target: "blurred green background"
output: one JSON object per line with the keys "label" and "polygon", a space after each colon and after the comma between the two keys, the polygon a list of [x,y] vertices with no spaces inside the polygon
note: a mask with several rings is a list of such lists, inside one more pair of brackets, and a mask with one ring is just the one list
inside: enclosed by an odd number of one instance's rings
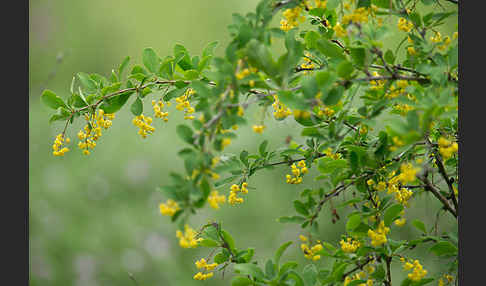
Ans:
{"label": "blurred green background", "polygon": [[[141,62],[141,53],[144,47],[153,47],[162,57],[171,54],[175,43],[183,43],[192,54],[199,54],[207,43],[216,40],[221,42],[215,53],[221,55],[230,38],[227,29],[233,12],[244,13],[254,10],[258,0],[165,1],[157,0],[130,1],[96,0],[70,1],[52,0],[48,1],[30,1],[29,96],[29,187],[30,285],[136,285],[130,278],[129,273],[142,285],[229,285],[231,275],[219,276],[203,282],[193,280],[192,276],[197,272],[194,261],[209,254],[207,249],[181,249],[175,236],[176,226],[159,213],[158,204],[166,200],[155,188],[168,182],[168,171],[183,171],[182,161],[176,158],[176,152],[185,145],[175,134],[175,126],[183,120],[181,112],[172,112],[168,124],[155,120],[156,132],[143,141],[137,133],[137,127],[132,125],[130,113],[125,106],[117,115],[111,128],[106,131],[92,154],[85,158],[73,143],[71,152],[60,158],[52,156],[51,147],[54,137],[63,129],[63,122],[48,124],[50,110],[40,104],[39,96],[43,88],[49,88],[62,97],[67,98],[72,77],[79,71],[107,75],[128,55],[132,57],[131,64]],[[264,263],[264,257],[270,257],[281,243],[290,240],[296,241],[300,230],[296,225],[280,224],[275,221],[279,216],[295,214],[291,203],[303,188],[320,186],[309,179],[298,187],[286,184],[284,177],[288,170],[283,166],[271,171],[263,171],[251,179],[250,186],[257,188],[247,195],[245,203],[237,207],[224,206],[218,211],[207,208],[191,219],[190,224],[196,228],[210,219],[222,220],[224,226],[235,238],[238,248],[254,247],[257,261]],[[290,118],[282,122],[266,121],[267,129],[263,135],[253,133],[249,124],[238,129],[239,139],[234,141],[224,152],[238,154],[243,148],[253,153],[264,138],[270,140],[270,148],[274,149],[282,146],[287,135],[292,135],[297,142],[302,143],[298,136],[300,127]],[[344,229],[346,213],[340,213],[342,219],[335,224],[331,223],[329,208],[324,208],[319,219],[322,240],[337,244]],[[410,221],[417,217],[425,217],[427,226],[432,226],[438,206],[434,199],[425,196],[416,201],[406,217]],[[392,230],[395,240],[419,236],[419,232],[408,224],[399,230]],[[297,243],[282,258],[304,262]],[[423,263],[430,273],[440,269],[439,260],[427,259]],[[440,220],[443,230],[450,230],[455,224],[446,214]],[[79,122],[70,127],[68,134],[75,143],[76,133],[83,126]],[[260,110],[254,108],[249,110],[250,122],[255,121]],[[456,28],[456,22],[447,24],[445,32],[450,35]],[[399,40],[398,35],[391,35],[389,45],[395,46]],[[398,278],[404,275],[397,264],[393,274]],[[322,258],[319,264],[324,265],[333,262]],[[417,258],[422,257],[420,248],[416,250]],[[279,15],[273,22],[278,25]],[[389,22],[397,23],[392,17]]]}

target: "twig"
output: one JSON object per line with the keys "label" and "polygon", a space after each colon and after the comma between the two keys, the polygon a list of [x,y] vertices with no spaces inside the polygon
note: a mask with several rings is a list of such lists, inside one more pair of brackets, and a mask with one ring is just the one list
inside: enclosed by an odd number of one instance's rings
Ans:
{"label": "twig", "polygon": [[431,184],[427,177],[427,171],[425,175],[419,176],[419,178],[425,185],[425,189],[431,192],[443,205],[446,210],[447,210],[457,218],[457,212],[450,205],[447,200],[440,192],[436,187]]}

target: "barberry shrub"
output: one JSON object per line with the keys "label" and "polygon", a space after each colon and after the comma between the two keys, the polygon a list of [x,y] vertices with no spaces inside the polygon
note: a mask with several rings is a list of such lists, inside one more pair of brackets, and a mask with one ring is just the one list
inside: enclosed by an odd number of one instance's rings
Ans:
{"label": "barberry shrub", "polygon": [[[54,142],[52,155],[63,156],[70,150],[67,129],[76,120],[86,120],[86,126],[77,133],[79,150],[88,156],[105,130],[111,126],[117,112],[128,104],[141,137],[146,138],[156,131],[155,124],[169,124],[171,102],[188,123],[177,126],[176,133],[187,144],[177,155],[184,161],[185,173],[171,173],[172,184],[159,188],[168,201],[160,203],[160,212],[178,225],[176,236],[182,248],[208,247],[208,256],[195,261],[194,280],[207,280],[230,266],[235,272],[231,285],[393,285],[425,285],[433,282],[439,285],[457,284],[458,253],[456,232],[438,234],[419,219],[409,222],[422,234],[414,239],[402,239],[393,231],[407,223],[407,211],[426,194],[440,203],[439,213],[452,216],[457,228],[458,202],[457,112],[458,102],[458,34],[442,35],[437,30],[448,17],[457,17],[457,10],[422,13],[416,8],[418,1],[396,0],[334,0],[280,1],[262,0],[252,13],[245,15],[233,14],[233,23],[229,28],[232,39],[221,58],[212,55],[217,42],[209,43],[200,55],[191,56],[183,45],[175,45],[173,55],[160,58],[151,47],[143,50],[143,65],[134,65],[127,76],[128,57],[107,77],[96,74],[78,73],[73,79],[67,101],[46,89],[40,99],[56,112],[49,121],[65,121],[65,126]],[[251,183],[252,177],[263,169],[289,168],[284,180],[301,192],[293,204],[295,211],[277,221],[300,225],[301,232],[294,235],[300,242],[300,249],[309,264],[299,266],[295,261],[281,261],[282,254],[294,241],[282,244],[263,266],[255,262],[253,248],[237,245],[229,232],[223,229],[224,221],[211,221],[201,226],[190,225],[190,217],[208,205],[217,211],[223,203],[234,207],[245,202],[245,195],[259,187]],[[242,150],[239,156],[225,154],[223,149],[236,139],[238,126],[249,123],[244,111],[253,104],[273,113],[272,121],[295,120],[301,127],[293,131],[303,138],[300,144],[293,141],[272,150],[263,139],[256,152]],[[337,209],[349,209],[341,242],[333,244],[318,236],[319,214],[327,204],[331,205],[333,220],[340,219]],[[417,246],[423,246],[446,266],[446,272],[432,273],[409,253]],[[395,49],[383,51],[389,33],[399,33],[403,39]],[[392,277],[391,264],[399,264],[406,274],[401,282]],[[265,132],[265,116],[251,124],[253,131],[260,134]],[[299,190],[299,185],[306,180],[316,180],[319,188]],[[284,54],[276,55],[272,46],[273,42],[283,43]],[[329,269],[319,265],[323,258],[334,261]],[[281,17],[280,27],[271,26],[273,17]],[[143,110],[145,100],[151,101],[153,110]],[[428,5],[436,1],[421,0],[421,4]],[[343,193],[352,193],[351,198],[343,199]]]}

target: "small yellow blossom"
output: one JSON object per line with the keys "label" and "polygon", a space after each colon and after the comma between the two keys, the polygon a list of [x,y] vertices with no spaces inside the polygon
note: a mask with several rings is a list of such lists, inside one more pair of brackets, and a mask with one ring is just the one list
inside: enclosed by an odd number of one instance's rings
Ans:
{"label": "small yellow blossom", "polygon": [[166,203],[162,203],[159,205],[160,209],[160,213],[163,215],[172,216],[180,209],[179,205],[174,200],[170,199],[168,199]]}
{"label": "small yellow blossom", "polygon": [[210,205],[213,209],[219,209],[219,204],[222,204],[226,202],[226,197],[223,195],[219,195],[218,191],[216,190],[215,190],[211,192],[211,193],[208,197],[208,201]]}
{"label": "small yellow blossom", "polygon": [[253,125],[252,128],[255,133],[262,134],[265,128],[265,126],[263,125]]}
{"label": "small yellow blossom", "polygon": [[179,245],[183,248],[194,248],[198,246],[198,243],[203,239],[201,238],[196,238],[197,233],[191,227],[186,224],[184,228],[184,233],[181,232],[183,231],[177,230],[176,233],[176,237],[179,238]]}

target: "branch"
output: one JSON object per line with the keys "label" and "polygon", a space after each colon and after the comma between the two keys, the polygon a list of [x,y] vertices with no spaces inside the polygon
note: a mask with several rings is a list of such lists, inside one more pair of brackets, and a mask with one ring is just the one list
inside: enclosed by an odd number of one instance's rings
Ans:
{"label": "branch", "polygon": [[347,276],[355,271],[359,269],[361,269],[366,265],[372,261],[372,257],[369,256],[364,262],[360,264],[359,262],[358,262],[356,267],[345,273],[343,275],[341,279],[341,281],[344,281],[346,276]]}
{"label": "branch", "polygon": [[453,203],[456,210],[458,209],[458,203],[455,196],[452,183],[453,181],[449,178],[447,174],[440,155],[438,153],[436,149],[431,142],[427,136],[426,138],[426,142],[429,146],[436,160],[436,164],[439,170],[439,172],[446,182],[449,189],[450,195]]}
{"label": "branch", "polygon": [[349,186],[353,185],[356,181],[367,175],[363,175],[356,178],[350,182],[346,184],[342,184],[337,187],[332,191],[324,196],[319,203],[316,211],[312,217],[310,219],[310,223],[308,224],[312,225],[314,220],[316,219],[321,210],[323,205],[329,200],[334,197],[338,195],[342,192],[346,190]]}
{"label": "branch", "polygon": [[427,176],[427,171],[425,175],[419,176],[419,178],[425,185],[425,189],[431,192],[443,205],[446,210],[447,210],[457,218],[457,214],[456,210],[453,209],[448,202],[448,201],[440,192],[428,179]]}

